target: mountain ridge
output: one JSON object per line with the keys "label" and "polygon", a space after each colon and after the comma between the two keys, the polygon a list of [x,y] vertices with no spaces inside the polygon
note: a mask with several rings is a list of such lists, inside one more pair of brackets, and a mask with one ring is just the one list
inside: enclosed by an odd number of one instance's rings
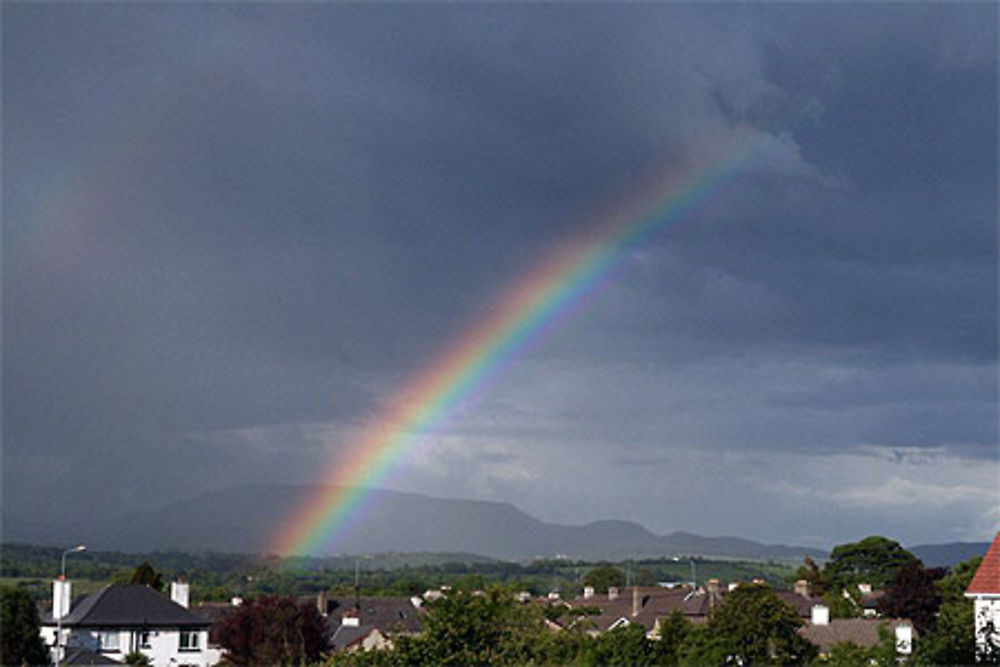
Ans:
{"label": "mountain ridge", "polygon": [[[597,560],[612,560],[679,555],[794,561],[806,556],[825,557],[825,551],[807,547],[760,543],[745,538],[724,536],[708,537],[685,532],[657,535],[638,523],[620,519],[606,519],[580,524],[547,523],[506,502],[433,497],[420,494],[373,489],[366,491],[368,502],[353,518],[337,543],[324,545],[316,555],[402,551],[467,552],[493,558],[520,561],[552,556]],[[62,522],[56,517],[43,522],[23,521],[4,512],[4,540],[43,544],[87,543],[90,548],[142,552],[166,550],[266,553],[274,551],[275,529],[288,521],[309,497],[333,491],[333,487],[254,484],[211,491],[198,497],[172,502],[156,509],[128,512],[120,515]]]}

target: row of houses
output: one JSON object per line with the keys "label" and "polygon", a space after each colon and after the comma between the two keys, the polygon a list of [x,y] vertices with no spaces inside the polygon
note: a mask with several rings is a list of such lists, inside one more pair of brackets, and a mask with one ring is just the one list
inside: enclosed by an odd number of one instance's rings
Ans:
{"label": "row of houses", "polygon": [[[145,586],[110,585],[71,604],[71,582],[61,579],[54,581],[52,609],[41,616],[42,636],[61,664],[119,664],[133,650],[145,654],[154,666],[208,667],[221,661],[223,650],[212,641],[211,627],[240,605],[239,597],[228,603],[205,603],[191,607],[187,582],[172,582],[169,597]],[[527,592],[519,595],[520,602],[560,608],[554,631],[577,625],[594,635],[633,623],[642,627],[650,638],[658,638],[661,621],[677,611],[693,623],[703,623],[738,583],[725,585],[713,578],[702,586],[610,588],[604,595],[587,586],[580,596],[566,600],[554,592],[543,598],[532,598]],[[392,636],[420,633],[426,602],[447,594],[447,590],[437,589],[414,598],[332,597],[324,592],[312,599],[329,626],[332,648],[338,651],[381,649],[391,645]],[[910,654],[915,640],[912,625],[905,619],[879,619],[874,612],[879,592],[863,586],[860,591],[865,613],[862,618],[834,619],[822,598],[811,595],[807,582],[799,581],[793,591],[774,591],[778,597],[797,611],[804,623],[799,632],[826,654],[834,644],[847,641],[866,647],[879,642],[878,627],[887,623],[894,636],[899,654]],[[965,594],[973,600],[978,643],[1000,642],[1000,537],[998,533]]]}
{"label": "row of houses", "polygon": [[[632,587],[623,595],[615,588],[609,589],[607,595],[595,595],[593,589],[585,588],[582,595],[572,600],[554,602],[565,607],[565,626],[582,623],[588,631],[597,634],[628,625],[640,625],[649,637],[655,639],[659,637],[660,623],[673,613],[679,612],[692,623],[706,623],[713,608],[723,603],[726,594],[740,585],[737,581],[724,587],[718,579],[709,579],[702,587],[694,588],[690,585],[672,588],[652,587]],[[886,622],[894,633],[901,653],[910,653],[913,639],[911,624],[906,620],[877,618],[871,613],[864,618],[844,619],[832,619],[824,599],[810,595],[807,581],[798,581],[793,591],[773,591],[777,597],[796,611],[803,622],[800,632],[805,638],[820,647],[822,653],[840,641],[851,641],[864,647],[878,643],[878,626]],[[870,594],[863,599],[877,600],[877,594]]]}

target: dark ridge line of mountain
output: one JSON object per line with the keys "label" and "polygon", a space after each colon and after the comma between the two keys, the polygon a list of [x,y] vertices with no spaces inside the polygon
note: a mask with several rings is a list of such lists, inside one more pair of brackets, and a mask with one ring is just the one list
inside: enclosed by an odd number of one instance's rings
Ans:
{"label": "dark ridge line of mountain", "polygon": [[[544,522],[505,502],[434,497],[414,493],[372,489],[367,491],[370,501],[354,518],[341,540],[320,550],[319,557],[353,553],[420,552],[470,553],[496,559],[518,561],[561,555],[572,559],[613,560],[678,555],[793,561],[808,555],[822,559],[827,553],[819,549],[779,544],[763,544],[746,538],[726,536],[707,537],[681,531],[659,536],[637,523],[619,519],[604,519],[581,524],[561,524]],[[272,550],[275,529],[291,519],[307,498],[331,491],[331,487],[256,484],[215,490],[196,497],[172,502],[156,509],[65,521],[53,517],[41,522],[20,520],[4,511],[4,540],[42,544],[87,543],[91,548],[146,553],[159,550],[240,553],[266,553]]]}

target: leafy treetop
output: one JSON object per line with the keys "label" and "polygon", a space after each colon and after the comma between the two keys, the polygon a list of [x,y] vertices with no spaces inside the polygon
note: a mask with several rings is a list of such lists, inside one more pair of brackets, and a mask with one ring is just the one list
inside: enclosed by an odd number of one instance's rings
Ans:
{"label": "leafy treetop", "polygon": [[893,580],[898,569],[907,563],[919,560],[914,555],[906,550],[897,542],[881,536],[870,536],[858,542],[839,545],[832,550],[830,560],[826,567],[833,580],[841,587],[859,583],[869,583],[878,588],[884,587]]}

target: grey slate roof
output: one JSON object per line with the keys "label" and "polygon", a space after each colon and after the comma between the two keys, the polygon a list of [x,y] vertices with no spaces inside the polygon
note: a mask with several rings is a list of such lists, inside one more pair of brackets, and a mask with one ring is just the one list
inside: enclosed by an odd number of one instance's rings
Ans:
{"label": "grey slate roof", "polygon": [[331,637],[331,644],[336,651],[342,651],[346,648],[361,641],[378,628],[373,625],[366,625],[356,626],[346,626],[342,625],[338,627]]}
{"label": "grey slate roof", "polygon": [[878,629],[880,625],[886,625],[891,632],[895,632],[895,626],[907,622],[898,620],[888,621],[883,619],[865,618],[838,619],[830,619],[828,625],[806,625],[798,629],[800,635],[820,647],[821,653],[828,653],[835,644],[846,641],[865,647],[871,647],[879,643]]}
{"label": "grey slate roof", "polygon": [[784,602],[793,607],[801,618],[810,618],[812,613],[812,607],[816,605],[826,605],[827,603],[820,597],[809,597],[790,591],[774,591],[775,595]]}
{"label": "grey slate roof", "polygon": [[[394,598],[360,597],[359,619],[362,626],[376,626],[384,635],[393,632],[416,633],[421,631],[422,627],[421,617],[423,612],[415,607],[409,598]],[[334,631],[341,626],[341,619],[345,612],[354,612],[354,599],[350,597],[329,598],[327,606],[327,623]]]}
{"label": "grey slate roof", "polygon": [[610,601],[606,595],[601,595],[590,598],[579,597],[567,603],[570,609],[585,607],[598,607],[602,613],[595,615],[577,616],[570,612],[567,616],[569,624],[580,624],[598,631],[604,632],[620,619],[624,618],[631,623],[638,623],[648,631],[654,628],[657,618],[668,616],[672,611],[679,609],[689,617],[707,615],[707,607],[703,614],[701,608],[702,604],[709,605],[701,599],[706,598],[705,594],[693,596],[689,600],[690,589],[686,588],[669,589],[656,587],[640,587],[638,600],[639,606],[638,614],[633,617],[633,588],[625,589],[618,598]]}
{"label": "grey slate roof", "polygon": [[[105,587],[99,591],[84,598],[74,605],[70,613],[62,618],[62,626],[67,627],[172,627],[207,628],[212,624],[197,616],[159,592],[147,586],[114,584]],[[42,617],[42,625],[56,625],[50,611]]]}

